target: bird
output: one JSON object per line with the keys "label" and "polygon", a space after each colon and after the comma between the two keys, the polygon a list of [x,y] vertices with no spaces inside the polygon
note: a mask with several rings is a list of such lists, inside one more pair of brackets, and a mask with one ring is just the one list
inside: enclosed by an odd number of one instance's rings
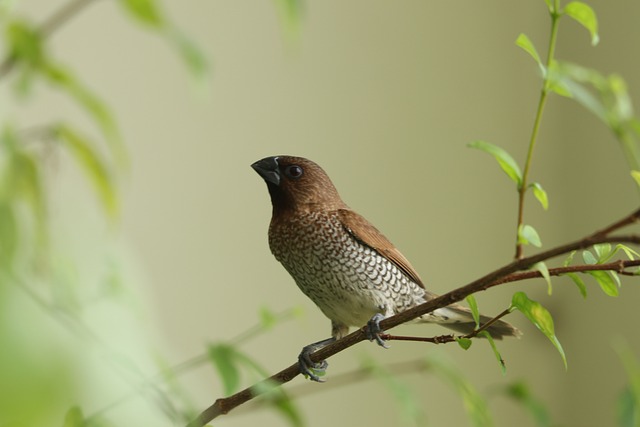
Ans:
{"label": "bird", "polygon": [[[287,155],[265,157],[250,165],[266,182],[272,205],[272,215],[268,231],[268,241],[271,252],[292,277],[301,291],[310,298],[331,322],[331,337],[305,346],[298,357],[299,371],[312,380],[319,382],[328,365],[326,361],[312,362],[309,354],[347,335],[350,327],[366,327],[367,337],[386,347],[379,324],[381,320],[438,297],[426,288],[423,281],[406,257],[373,225],[344,202],[326,172],[317,164],[305,158]],[[462,305],[453,304],[419,317],[416,322],[437,323],[463,334],[471,333],[476,327],[471,311]],[[496,320],[486,329],[494,339],[521,335],[519,330],[503,320]],[[480,315],[480,325],[489,322],[492,318]]]}

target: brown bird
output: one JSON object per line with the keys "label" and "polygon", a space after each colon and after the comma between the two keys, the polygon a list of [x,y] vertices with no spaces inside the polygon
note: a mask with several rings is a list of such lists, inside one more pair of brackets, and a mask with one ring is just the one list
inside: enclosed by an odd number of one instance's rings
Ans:
{"label": "brown bird", "polygon": [[[342,200],[329,177],[321,167],[307,159],[290,156],[266,157],[252,164],[252,168],[266,181],[273,208],[268,236],[270,248],[275,257],[291,275],[302,292],[310,298],[331,321],[332,337],[304,347],[299,357],[300,372],[317,381],[321,380],[314,372],[323,371],[327,366],[326,360],[319,364],[311,362],[309,355],[318,349],[348,334],[350,326],[359,327],[368,325],[368,337],[384,347],[379,324],[381,320],[435,298],[437,294],[427,291],[417,272],[397,248],[367,220],[349,208]],[[421,316],[417,321],[441,324],[456,331],[466,334],[472,332],[476,326],[470,310],[460,305],[454,304]],[[509,323],[499,320],[486,328],[493,338],[500,339],[504,336],[519,336],[520,332]],[[492,319],[481,315],[480,324]]]}

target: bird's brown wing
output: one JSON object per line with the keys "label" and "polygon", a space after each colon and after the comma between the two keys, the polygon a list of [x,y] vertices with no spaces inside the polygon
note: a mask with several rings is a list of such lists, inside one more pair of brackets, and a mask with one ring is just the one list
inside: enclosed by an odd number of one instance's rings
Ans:
{"label": "bird's brown wing", "polygon": [[400,269],[413,281],[424,288],[424,285],[415,269],[399,250],[378,230],[368,221],[363,217],[350,209],[338,209],[337,211],[340,221],[349,234],[357,240],[373,249],[396,265]]}

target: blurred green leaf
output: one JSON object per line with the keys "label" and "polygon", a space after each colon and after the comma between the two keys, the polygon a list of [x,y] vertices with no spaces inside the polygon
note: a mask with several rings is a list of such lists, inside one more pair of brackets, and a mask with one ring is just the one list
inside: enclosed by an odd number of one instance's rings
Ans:
{"label": "blurred green leaf", "polygon": [[234,348],[225,344],[216,344],[208,346],[207,351],[209,357],[216,369],[220,377],[225,395],[228,396],[235,392],[238,388],[240,383],[240,373],[237,364],[236,352]]}
{"label": "blurred green leaf", "polygon": [[540,203],[544,210],[548,210],[548,197],[546,192],[539,183],[535,182],[531,185],[534,195],[536,198]]}
{"label": "blurred green leaf", "polygon": [[482,396],[464,376],[448,362],[433,356],[428,358],[428,363],[433,367],[435,372],[441,376],[452,385],[463,400],[464,407],[472,423],[476,427],[489,427],[493,426],[493,421],[491,417],[491,413],[486,402]]}
{"label": "blurred green leaf", "polygon": [[8,270],[10,269],[14,259],[18,245],[19,238],[18,231],[18,226],[15,214],[11,204],[4,201],[0,200],[0,265],[1,269]]}
{"label": "blurred green leaf", "polygon": [[523,33],[521,33],[516,40],[516,45],[523,49],[526,52],[534,59],[540,68],[543,73],[545,72],[545,67],[541,60],[541,59],[535,47],[530,39]]}
{"label": "blurred green leaf", "polygon": [[532,416],[535,421],[537,427],[550,427],[553,425],[550,418],[548,411],[542,403],[532,395],[527,385],[520,380],[509,385],[506,389],[506,394],[513,399],[521,404]]}
{"label": "blurred green leaf", "polygon": [[260,323],[265,330],[270,330],[278,321],[278,315],[266,307],[260,307],[259,313]]}
{"label": "blurred green leaf", "polygon": [[111,218],[115,218],[118,213],[118,201],[116,193],[115,184],[105,164],[93,147],[91,143],[77,132],[66,125],[61,124],[57,126],[55,133],[57,137],[65,144],[71,153],[93,184],[103,205],[107,213]]}
{"label": "blurred green leaf", "polygon": [[573,261],[576,251],[572,251],[563,263],[563,266],[566,267],[570,265]]}
{"label": "blurred green leaf", "polygon": [[616,284],[614,279],[605,271],[588,271],[587,274],[591,275],[598,283],[605,294],[613,297],[617,297],[619,293],[618,287]]}
{"label": "blurred green leaf", "polygon": [[612,249],[611,244],[607,243],[603,243],[601,244],[597,244],[593,246],[594,251],[598,258],[596,263],[601,264],[608,262],[607,261],[612,258],[615,253]]}
{"label": "blurred green leaf", "polygon": [[522,176],[520,169],[515,161],[506,151],[499,147],[484,141],[478,140],[468,144],[469,147],[481,150],[493,156],[499,164],[503,171],[517,184],[518,188],[521,186]]}
{"label": "blurred green leaf", "polygon": [[192,75],[198,83],[206,83],[209,73],[210,66],[204,53],[194,42],[175,29],[172,29],[167,33],[178,53]]}
{"label": "blurred green leaf", "polygon": [[39,68],[45,61],[44,50],[42,44],[42,39],[33,25],[25,21],[15,20],[7,24],[5,28],[5,37],[11,57],[18,61],[22,62],[34,68]]}
{"label": "blurred green leaf", "polygon": [[566,369],[567,367],[567,360],[563,349],[559,341],[555,335],[553,318],[549,312],[539,303],[533,300],[529,299],[527,295],[523,292],[518,292],[513,295],[510,310],[517,309],[527,317],[552,343],[560,354]]}
{"label": "blurred green leaf", "polygon": [[547,283],[548,289],[548,294],[551,295],[552,293],[552,287],[551,278],[547,267],[545,263],[543,262],[539,262],[535,264],[534,264],[532,268],[541,273],[542,277],[544,278]]}
{"label": "blurred green leaf", "polygon": [[290,423],[293,427],[303,427],[304,425],[303,418],[294,403],[285,392],[283,388],[273,381],[266,380],[257,383],[252,387],[252,391],[257,394],[259,394]]}
{"label": "blurred green leaf", "polygon": [[566,275],[571,278],[578,288],[580,292],[584,299],[585,298],[587,297],[587,293],[586,286],[581,278],[575,273],[567,273]]}
{"label": "blurred green leaf", "polygon": [[635,260],[636,258],[640,258],[640,253],[632,249],[625,245],[621,244],[617,244],[615,248],[616,252],[620,250],[621,250],[625,253],[626,257],[630,260]]}
{"label": "blurred green leaf", "polygon": [[537,247],[541,247],[542,243],[538,234],[536,230],[532,226],[524,224],[521,224],[518,231],[518,242],[522,244],[530,244]]}
{"label": "blurred green leaf", "polygon": [[597,45],[599,41],[598,30],[598,24],[596,14],[590,6],[580,1],[574,1],[567,4],[564,9],[564,13],[572,18],[588,30],[591,36],[591,42],[593,46]]}
{"label": "blurred green leaf", "polygon": [[634,170],[633,169],[630,173],[636,184],[637,185],[640,187],[640,171]]}
{"label": "blurred green leaf", "polygon": [[386,391],[390,393],[399,408],[399,412],[405,421],[418,425],[423,425],[425,422],[425,414],[421,403],[416,393],[403,381],[372,359],[368,358],[362,361],[363,368],[369,371],[384,387]]}
{"label": "blurred green leaf", "polygon": [[65,415],[65,419],[63,427],[86,427],[85,419],[80,408],[76,406],[74,406],[69,409]]}
{"label": "blurred green leaf", "polygon": [[615,349],[624,367],[626,375],[627,383],[617,400],[616,405],[616,418],[620,427],[637,427],[640,422],[640,363],[626,342],[616,342]]}
{"label": "blurred green leaf", "polygon": [[294,38],[298,35],[302,17],[304,2],[301,0],[273,0],[281,20],[286,35],[290,38]]}
{"label": "blurred green leaf", "polygon": [[484,331],[480,332],[479,336],[484,336],[491,347],[495,357],[499,364],[502,374],[505,375],[506,373],[506,365],[496,345],[494,340],[488,331]]}
{"label": "blurred green leaf", "polygon": [[51,64],[46,67],[46,74],[50,82],[59,87],[69,94],[89,115],[95,122],[109,144],[110,151],[119,167],[126,167],[128,163],[127,155],[115,121],[106,104],[76,79],[71,72],[61,67]]}
{"label": "blurred green leaf", "polygon": [[596,258],[590,251],[586,250],[582,252],[582,255],[583,259],[586,264],[593,265],[597,264],[597,260]]}
{"label": "blurred green leaf", "polygon": [[475,297],[472,295],[470,295],[466,297],[466,301],[469,306],[470,309],[477,328],[479,327],[480,323],[480,316],[477,303]]}
{"label": "blurred green leaf", "polygon": [[472,343],[473,343],[471,339],[467,338],[460,337],[456,337],[456,341],[461,348],[465,350],[467,350],[471,347]]}
{"label": "blurred green leaf", "polygon": [[119,0],[118,2],[126,11],[130,16],[140,23],[157,29],[165,26],[165,21],[157,3],[155,0]]}

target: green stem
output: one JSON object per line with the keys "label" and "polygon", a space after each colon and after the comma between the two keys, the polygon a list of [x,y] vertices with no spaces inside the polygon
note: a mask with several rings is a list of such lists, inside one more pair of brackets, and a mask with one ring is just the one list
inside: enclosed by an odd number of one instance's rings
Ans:
{"label": "green stem", "polygon": [[530,140],[521,183],[518,189],[519,196],[518,201],[518,211],[517,230],[516,249],[515,258],[519,259],[523,257],[523,246],[519,239],[519,233],[524,221],[524,204],[526,193],[528,189],[528,177],[532,161],[533,152],[535,147],[544,109],[546,103],[548,92],[548,87],[549,69],[554,57],[560,15],[559,10],[559,0],[555,0],[554,8],[551,12],[552,25],[547,56],[546,60],[545,71],[537,109]]}

